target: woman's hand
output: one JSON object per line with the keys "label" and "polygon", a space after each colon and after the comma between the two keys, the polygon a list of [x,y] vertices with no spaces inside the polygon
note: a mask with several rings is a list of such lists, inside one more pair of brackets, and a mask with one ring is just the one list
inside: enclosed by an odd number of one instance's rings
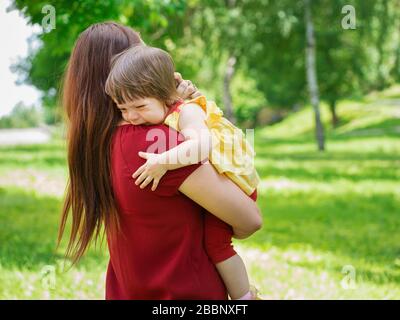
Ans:
{"label": "woman's hand", "polygon": [[179,95],[182,99],[192,99],[202,95],[202,94],[193,83],[189,80],[185,80],[183,79],[181,74],[177,72],[174,73],[174,74],[177,86],[177,91]]}
{"label": "woman's hand", "polygon": [[135,182],[136,186],[140,184],[141,189],[145,188],[153,180],[152,191],[156,190],[160,180],[167,171],[166,166],[162,163],[161,158],[159,154],[151,153],[139,152],[139,156],[147,160],[145,164],[138,168],[132,176],[134,179],[137,178]]}

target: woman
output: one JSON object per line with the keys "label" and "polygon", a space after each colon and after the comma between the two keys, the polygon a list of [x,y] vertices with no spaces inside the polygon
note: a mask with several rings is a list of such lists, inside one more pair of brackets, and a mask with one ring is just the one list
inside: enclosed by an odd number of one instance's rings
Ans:
{"label": "woman", "polygon": [[[226,299],[226,290],[212,263],[205,253],[203,246],[202,207],[233,227],[236,237],[245,238],[261,227],[261,219],[257,206],[236,185],[226,178],[217,174],[211,165],[195,165],[173,171],[165,175],[159,185],[157,192],[135,186],[131,174],[145,161],[138,156],[138,152],[146,150],[155,142],[148,139],[150,132],[156,132],[163,135],[169,148],[179,143],[179,134],[171,132],[166,126],[134,126],[123,122],[120,113],[112,101],[104,92],[104,85],[108,75],[111,57],[131,46],[142,44],[140,36],[131,29],[115,23],[101,23],[89,27],[80,36],[71,55],[65,79],[63,101],[68,121],[68,150],[69,182],[63,208],[58,241],[62,239],[69,211],[72,215],[72,230],[66,253],[76,262],[83,255],[92,239],[98,239],[103,225],[106,231],[110,255],[106,284],[106,299]],[[190,83],[182,81],[179,88],[184,98],[196,91]],[[206,195],[202,183],[205,179],[210,186]]]}

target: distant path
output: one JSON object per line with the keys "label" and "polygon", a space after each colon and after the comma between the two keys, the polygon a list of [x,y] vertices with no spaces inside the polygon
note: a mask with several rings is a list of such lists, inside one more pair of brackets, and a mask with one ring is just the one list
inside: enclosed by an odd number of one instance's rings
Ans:
{"label": "distant path", "polygon": [[26,129],[0,129],[0,145],[6,145],[29,144],[39,144],[48,142],[50,140],[51,136],[50,132],[44,128],[28,128]]}

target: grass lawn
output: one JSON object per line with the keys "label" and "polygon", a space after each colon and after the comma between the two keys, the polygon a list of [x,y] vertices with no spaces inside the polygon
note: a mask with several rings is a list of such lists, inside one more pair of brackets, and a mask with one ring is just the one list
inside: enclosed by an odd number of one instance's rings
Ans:
{"label": "grass lawn", "polygon": [[[313,137],[312,112],[307,108],[294,114],[279,124],[256,130],[255,142],[257,155],[256,164],[262,179],[259,191],[259,203],[264,215],[264,228],[249,239],[235,242],[248,267],[252,281],[266,298],[275,299],[400,299],[400,162],[400,102],[397,97],[399,90],[395,88],[383,93],[370,95],[362,101],[343,101],[338,106],[338,113],[343,122],[336,130],[329,129],[327,108],[322,107],[322,115],[327,128],[327,152],[317,153]],[[0,299],[103,299],[107,252],[105,246],[91,249],[78,266],[66,272],[62,256],[62,250],[54,251],[60,209],[66,178],[65,149],[62,139],[45,145],[0,147]]]}

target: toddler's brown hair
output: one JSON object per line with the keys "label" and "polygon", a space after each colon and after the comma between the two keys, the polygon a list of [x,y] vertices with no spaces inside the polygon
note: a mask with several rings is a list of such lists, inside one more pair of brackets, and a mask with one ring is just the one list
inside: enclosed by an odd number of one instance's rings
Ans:
{"label": "toddler's brown hair", "polygon": [[176,90],[176,85],[174,75],[175,68],[174,63],[170,55],[165,51],[161,49],[144,45],[136,45],[113,57],[111,63],[111,69],[105,84],[105,92],[118,104],[124,104],[135,99],[148,97],[155,98],[164,102],[168,105],[173,104],[179,97]]}

